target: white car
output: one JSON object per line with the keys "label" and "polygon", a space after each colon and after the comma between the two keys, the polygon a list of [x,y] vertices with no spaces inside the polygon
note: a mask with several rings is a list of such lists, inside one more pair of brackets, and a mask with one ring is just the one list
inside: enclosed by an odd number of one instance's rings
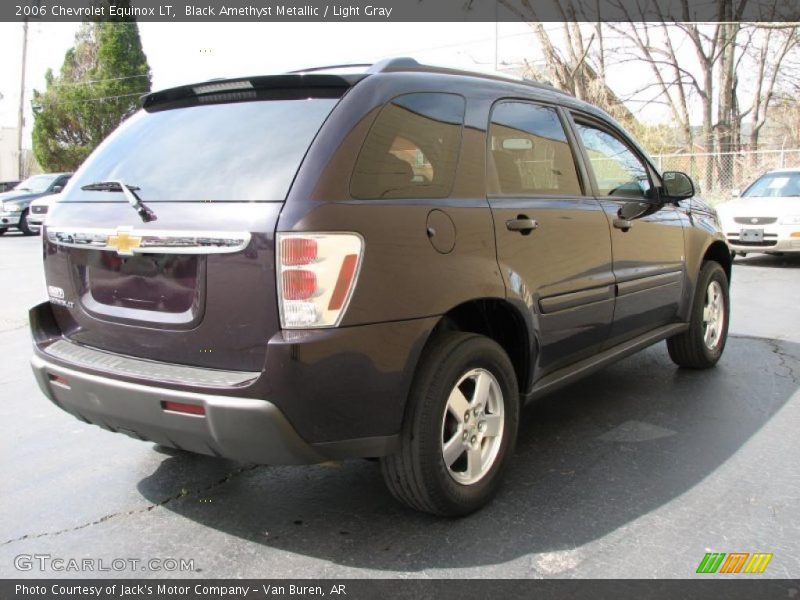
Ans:
{"label": "white car", "polygon": [[44,223],[49,212],[54,202],[58,201],[60,194],[57,193],[41,197],[31,202],[27,218],[28,225],[33,229],[40,229]]}
{"label": "white car", "polygon": [[716,206],[723,230],[734,253],[743,256],[750,252],[774,254],[794,252],[800,253],[800,169],[780,169],[767,172],[754,181],[739,197]]}

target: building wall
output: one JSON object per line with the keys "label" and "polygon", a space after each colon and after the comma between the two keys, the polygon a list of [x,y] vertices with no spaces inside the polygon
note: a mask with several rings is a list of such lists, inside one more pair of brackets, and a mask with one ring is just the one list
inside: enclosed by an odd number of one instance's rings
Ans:
{"label": "building wall", "polygon": [[10,127],[0,127],[0,181],[16,180],[19,179],[18,174],[18,161],[16,148],[17,144],[17,129]]}

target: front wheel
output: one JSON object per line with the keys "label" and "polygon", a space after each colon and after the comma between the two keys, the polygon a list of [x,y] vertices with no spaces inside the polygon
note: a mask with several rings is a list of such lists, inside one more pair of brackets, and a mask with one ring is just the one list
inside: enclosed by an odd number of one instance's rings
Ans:
{"label": "front wheel", "polygon": [[673,362],[682,367],[698,369],[712,368],[718,361],[723,353],[727,338],[730,314],[729,287],[727,275],[721,265],[717,262],[709,261],[704,264],[699,274],[691,311],[689,329],[667,340],[668,351]]}
{"label": "front wheel", "polygon": [[390,491],[397,499],[415,509],[442,516],[462,516],[470,513],[485,505],[498,490],[504,469],[513,451],[518,427],[519,403],[517,379],[509,357],[495,341],[480,335],[458,332],[448,332],[439,335],[426,350],[412,385],[398,451],[381,460],[384,479]]}

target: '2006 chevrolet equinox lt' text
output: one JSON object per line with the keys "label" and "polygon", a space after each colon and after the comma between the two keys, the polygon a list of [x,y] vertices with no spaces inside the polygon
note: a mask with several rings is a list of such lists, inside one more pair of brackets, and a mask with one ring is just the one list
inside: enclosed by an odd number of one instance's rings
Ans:
{"label": "'2006 chevrolet equinox lt' text", "polygon": [[206,82],[147,94],[142,109],[102,143],[71,180],[44,227],[43,249],[49,301],[31,309],[35,374],[44,393],[60,407],[85,422],[178,449],[264,464],[299,464],[354,457],[380,458],[384,478],[393,495],[413,508],[441,515],[464,515],[491,498],[512,455],[521,405],[663,339],[675,364],[690,368],[712,368],[724,350],[728,328],[731,255],[713,210],[695,197],[692,181],[680,172],[659,172],[643,150],[603,111],[543,84],[423,66],[410,59],[390,59],[355,74],[323,70]]}

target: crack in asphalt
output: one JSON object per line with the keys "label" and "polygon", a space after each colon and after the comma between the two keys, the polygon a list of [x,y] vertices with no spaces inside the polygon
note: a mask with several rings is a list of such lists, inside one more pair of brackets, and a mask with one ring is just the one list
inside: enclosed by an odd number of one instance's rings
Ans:
{"label": "crack in asphalt", "polygon": [[229,473],[220,479],[203,487],[188,491],[183,489],[179,492],[160,501],[140,508],[108,514],[95,520],[72,527],[59,530],[34,534],[27,534],[2,542],[0,546],[4,546],[24,540],[58,536],[101,524],[113,519],[149,512],[156,508],[161,507],[179,499],[201,494],[217,488],[229,482],[240,475],[255,470],[263,465],[254,464],[241,467]]}
{"label": "crack in asphalt", "polygon": [[782,346],[783,340],[771,338],[765,338],[748,335],[743,335],[731,334],[728,338],[762,342],[768,345],[771,352],[777,356],[779,361],[779,366],[788,371],[788,377],[777,373],[774,375],[790,379],[796,383],[800,383],[800,373],[799,375],[794,366],[800,364],[800,357],[794,355],[786,351]]}
{"label": "crack in asphalt", "polygon": [[779,366],[785,369],[788,373],[789,378],[796,383],[800,383],[800,377],[795,370],[793,363],[798,363],[798,358],[784,351],[781,347],[779,340],[770,339],[766,340],[770,347],[772,352],[779,358]]}

